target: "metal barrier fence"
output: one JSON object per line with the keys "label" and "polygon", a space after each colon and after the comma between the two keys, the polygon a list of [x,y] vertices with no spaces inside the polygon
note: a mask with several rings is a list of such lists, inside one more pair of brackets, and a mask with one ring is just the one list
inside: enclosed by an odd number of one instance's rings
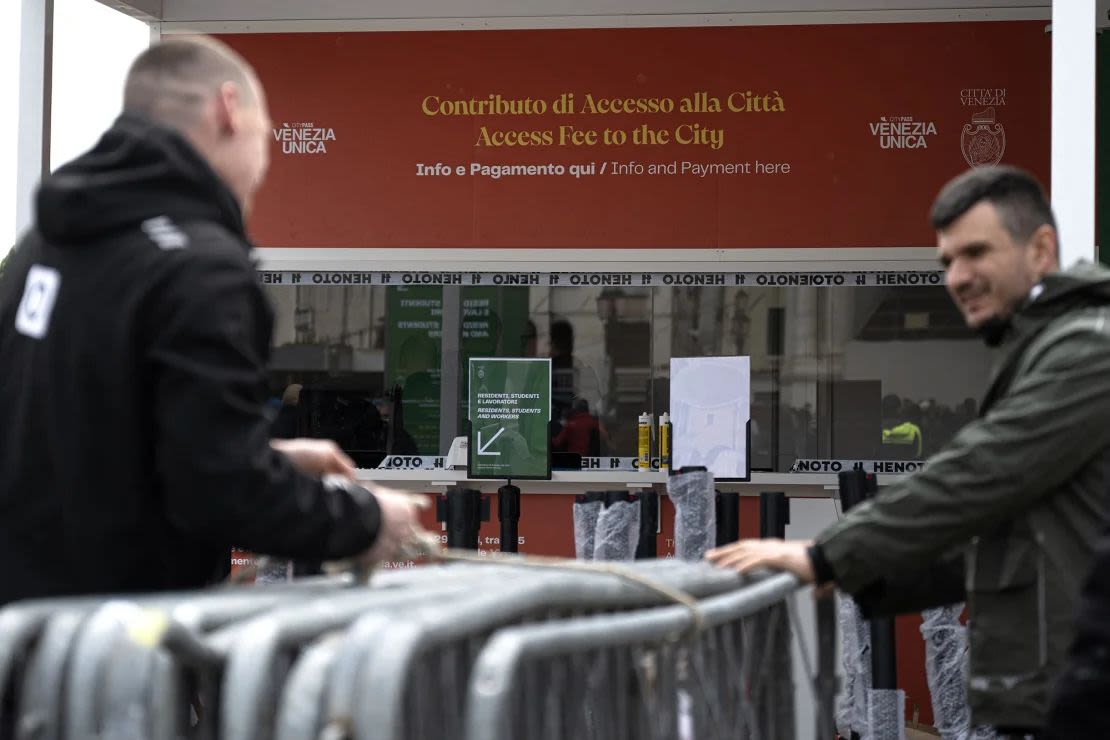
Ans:
{"label": "metal barrier fence", "polygon": [[[370,587],[354,586],[349,579],[324,579],[280,586],[232,587],[202,592],[107,599],[70,599],[16,604],[0,611],[0,740],[68,740],[74,738],[223,738],[229,740],[352,738],[792,738],[795,686],[791,670],[789,600],[799,586],[786,574],[752,580],[699,563],[659,560],[625,564],[615,571],[531,567],[512,557],[489,563],[431,566],[376,574]],[[831,737],[832,674],[821,682],[819,737]],[[820,619],[822,644],[829,643],[833,619]],[[680,604],[665,596],[668,590],[685,594]]]}

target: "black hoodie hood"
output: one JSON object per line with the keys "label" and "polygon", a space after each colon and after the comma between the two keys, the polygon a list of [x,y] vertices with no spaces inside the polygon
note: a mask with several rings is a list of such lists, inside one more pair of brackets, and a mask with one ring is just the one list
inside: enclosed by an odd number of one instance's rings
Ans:
{"label": "black hoodie hood", "polygon": [[198,220],[216,222],[245,240],[241,210],[232,193],[209,165],[182,135],[137,113],[124,112],[100,139],[93,149],[60,168],[43,182],[36,197],[36,225],[43,237],[57,246],[79,245],[134,228],[149,218],[164,216],[182,224]]}

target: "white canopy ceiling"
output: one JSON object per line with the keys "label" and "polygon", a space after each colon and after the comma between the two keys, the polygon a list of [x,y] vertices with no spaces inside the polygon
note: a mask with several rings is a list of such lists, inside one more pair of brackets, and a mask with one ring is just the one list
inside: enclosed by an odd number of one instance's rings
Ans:
{"label": "white canopy ceiling", "polygon": [[622,15],[647,16],[760,14],[779,16],[799,14],[798,22],[812,22],[804,14],[926,13],[945,16],[952,21],[972,15],[981,19],[985,11],[994,11],[1011,18],[1014,11],[1038,13],[1047,17],[1051,9],[1051,0],[954,0],[947,2],[932,0],[592,0],[585,2],[570,0],[552,0],[525,2],[518,0],[313,0],[99,0],[105,4],[149,21],[182,22],[365,20],[464,18],[529,18],[569,16],[581,17]]}

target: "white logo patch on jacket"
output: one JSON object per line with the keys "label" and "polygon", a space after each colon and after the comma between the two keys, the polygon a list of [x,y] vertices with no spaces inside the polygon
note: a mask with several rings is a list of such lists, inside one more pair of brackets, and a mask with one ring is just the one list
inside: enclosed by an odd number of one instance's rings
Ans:
{"label": "white logo patch on jacket", "polygon": [[24,293],[16,315],[15,326],[20,333],[35,339],[42,339],[48,332],[52,313],[60,287],[60,274],[56,269],[35,264],[31,267],[27,276]]}
{"label": "white logo patch on jacket", "polygon": [[142,222],[141,227],[144,232],[160,248],[164,250],[178,249],[186,247],[189,242],[188,237],[166,216],[158,216]]}

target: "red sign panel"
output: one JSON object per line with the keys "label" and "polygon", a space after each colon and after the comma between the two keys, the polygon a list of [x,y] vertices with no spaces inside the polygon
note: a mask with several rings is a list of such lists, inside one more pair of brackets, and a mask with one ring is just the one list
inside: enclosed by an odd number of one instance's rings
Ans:
{"label": "red sign panel", "polygon": [[940,184],[969,166],[1000,162],[1022,165],[1045,179],[1049,171],[1050,43],[1042,22],[970,22],[920,24],[228,35],[222,37],[254,63],[267,90],[273,121],[273,166],[250,221],[258,244],[271,247],[736,248],[783,247],[904,247],[933,245],[927,211]]}

